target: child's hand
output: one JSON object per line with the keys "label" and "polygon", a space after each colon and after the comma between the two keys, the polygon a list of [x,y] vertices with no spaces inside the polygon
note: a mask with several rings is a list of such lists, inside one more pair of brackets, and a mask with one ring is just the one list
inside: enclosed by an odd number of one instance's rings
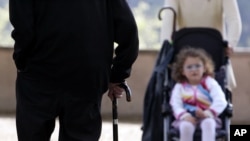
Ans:
{"label": "child's hand", "polygon": [[196,124],[196,118],[192,117],[194,116],[189,115],[187,116],[182,120],[188,121],[194,124]]}
{"label": "child's hand", "polygon": [[206,116],[204,112],[201,108],[197,107],[196,110],[195,114],[197,118],[202,118],[200,119],[205,118],[206,118]]}

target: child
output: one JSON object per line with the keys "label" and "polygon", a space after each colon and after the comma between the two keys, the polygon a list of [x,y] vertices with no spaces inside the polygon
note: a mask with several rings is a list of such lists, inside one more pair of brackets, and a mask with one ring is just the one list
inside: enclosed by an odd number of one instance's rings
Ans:
{"label": "child", "polygon": [[180,141],[193,141],[193,135],[196,127],[201,128],[202,132],[202,141],[215,141],[216,129],[220,126],[220,122],[218,116],[222,113],[226,106],[227,102],[224,94],[220,86],[217,82],[213,77],[214,73],[214,67],[211,59],[202,49],[192,48],[187,47],[181,50],[177,56],[176,61],[173,65],[172,76],[176,83],[172,91],[171,99],[170,103],[172,107],[176,120],[175,120],[172,125],[180,130]]}

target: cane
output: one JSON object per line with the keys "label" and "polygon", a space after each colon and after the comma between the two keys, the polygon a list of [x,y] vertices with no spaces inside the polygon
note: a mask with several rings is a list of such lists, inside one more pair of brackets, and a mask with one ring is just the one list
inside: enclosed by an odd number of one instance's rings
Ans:
{"label": "cane", "polygon": [[[117,98],[114,97],[112,102],[112,106],[113,120],[113,141],[118,141],[118,119],[117,104]],[[131,100],[131,91],[129,87],[126,82],[124,82],[118,85],[125,90],[126,95],[126,99],[129,103]]]}

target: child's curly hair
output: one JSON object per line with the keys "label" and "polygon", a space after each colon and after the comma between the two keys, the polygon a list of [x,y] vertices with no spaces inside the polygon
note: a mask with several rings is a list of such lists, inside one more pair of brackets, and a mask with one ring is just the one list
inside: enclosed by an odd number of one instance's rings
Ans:
{"label": "child's curly hair", "polygon": [[183,66],[185,62],[185,60],[189,57],[196,57],[200,58],[203,63],[205,71],[203,75],[204,76],[209,76],[213,77],[214,75],[214,64],[211,58],[210,57],[203,49],[199,48],[195,48],[188,46],[187,46],[180,50],[180,51],[177,55],[175,59],[175,61],[172,66],[172,78],[177,82],[182,82],[187,81],[186,77],[183,74]]}

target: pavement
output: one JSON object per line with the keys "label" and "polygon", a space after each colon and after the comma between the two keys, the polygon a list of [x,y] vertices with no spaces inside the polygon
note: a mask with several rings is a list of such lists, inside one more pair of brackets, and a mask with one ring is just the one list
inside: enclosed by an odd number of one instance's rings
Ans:
{"label": "pavement", "polygon": [[[141,123],[131,122],[119,122],[118,125],[118,135],[119,141],[141,141],[141,137],[142,133],[141,128]],[[17,141],[17,138],[15,124],[15,118],[10,116],[0,116],[0,141]],[[103,121],[102,133],[99,141],[112,141],[113,139],[113,131],[112,122],[108,121]],[[56,121],[56,126],[54,131],[51,137],[51,141],[58,141],[58,130],[59,128],[58,121]]]}

